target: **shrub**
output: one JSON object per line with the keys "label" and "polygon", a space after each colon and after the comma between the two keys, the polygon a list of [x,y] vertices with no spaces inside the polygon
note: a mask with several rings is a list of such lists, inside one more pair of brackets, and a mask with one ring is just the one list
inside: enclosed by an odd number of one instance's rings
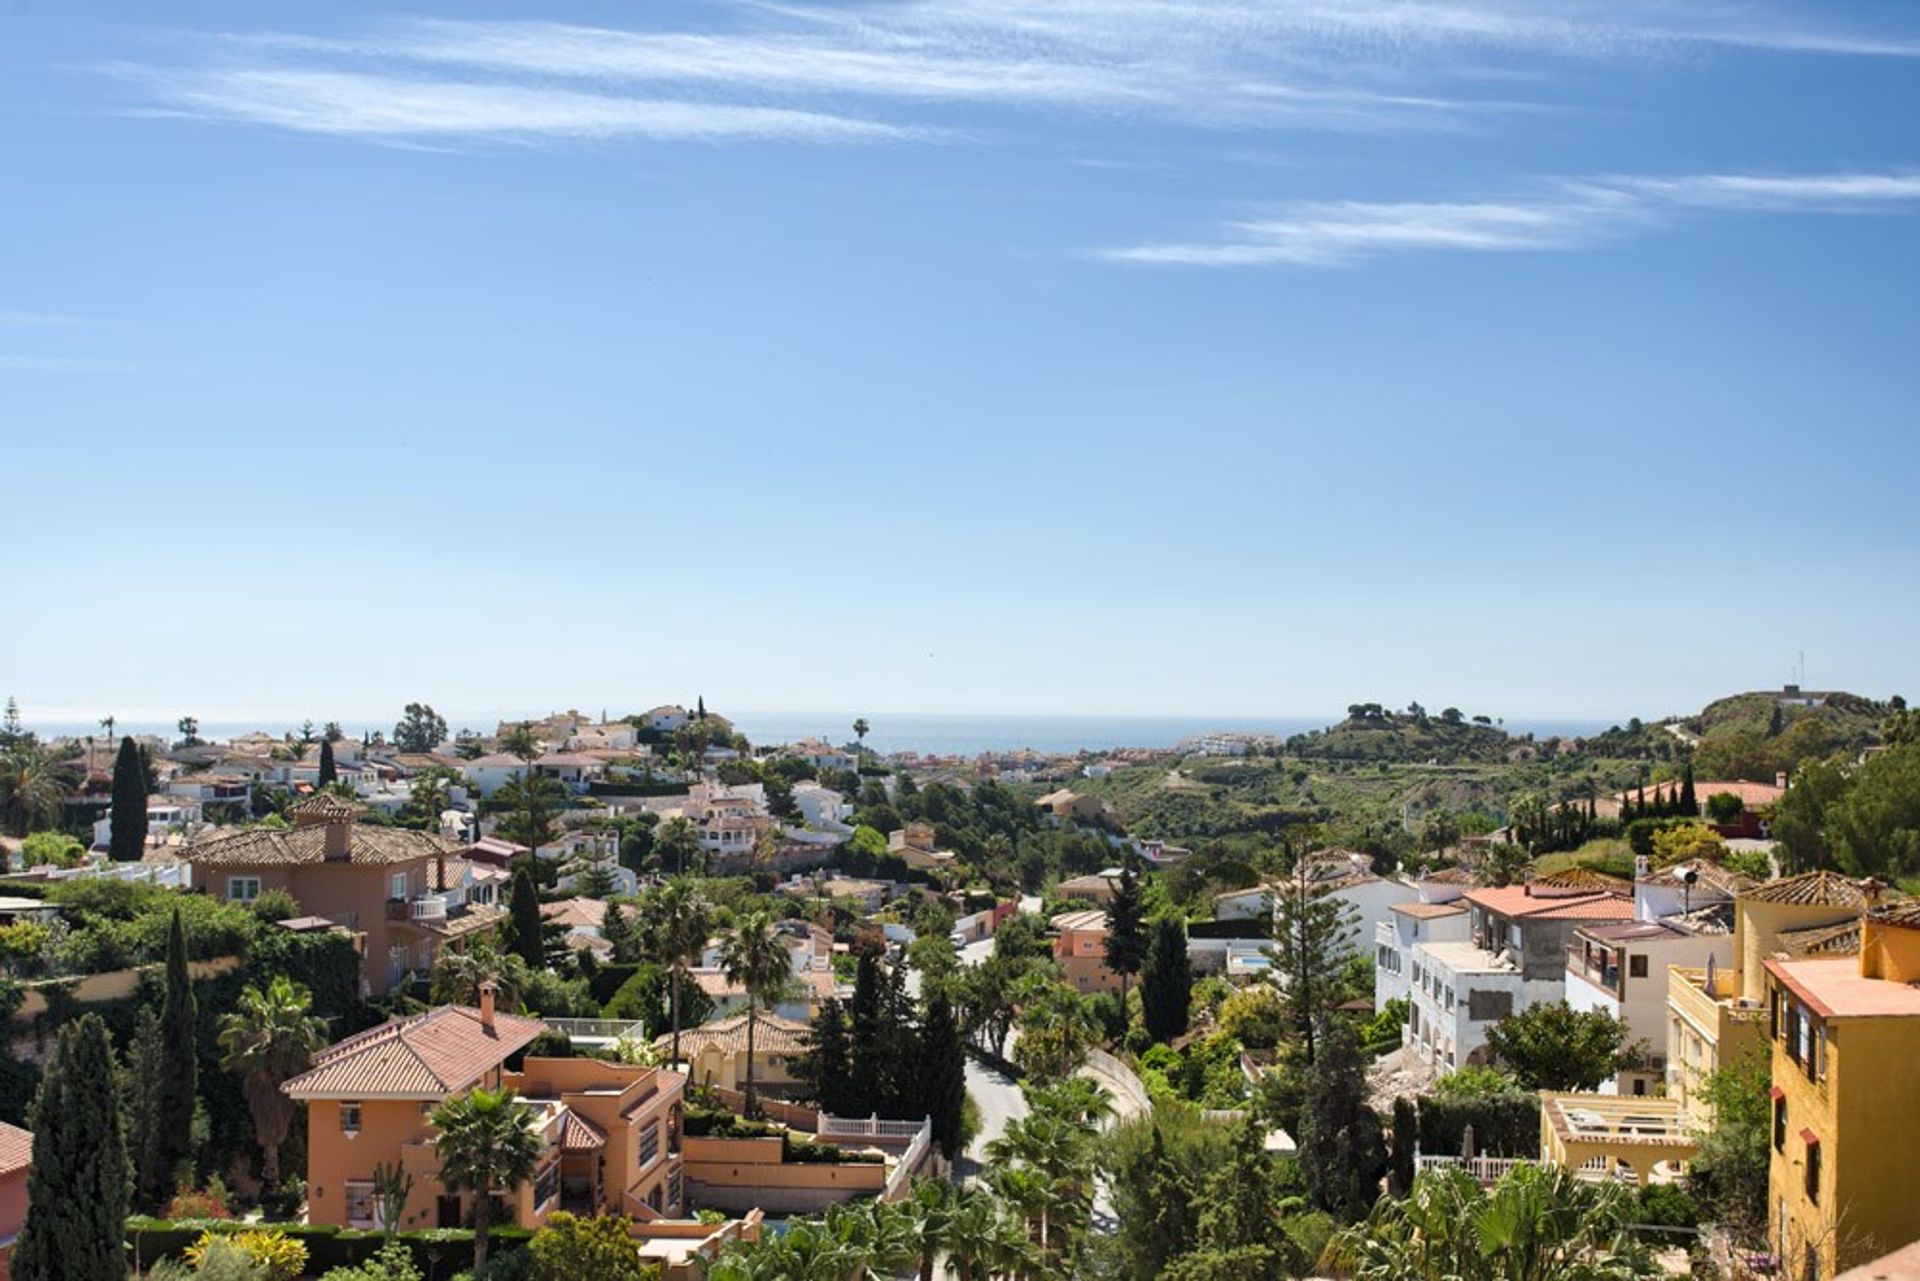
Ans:
{"label": "shrub", "polygon": [[167,1218],[177,1220],[223,1220],[232,1218],[228,1191],[218,1176],[213,1176],[204,1189],[182,1188],[168,1205]]}
{"label": "shrub", "polygon": [[[185,1253],[188,1260],[202,1275],[209,1271],[209,1261],[235,1249],[251,1261],[256,1275],[263,1281],[293,1281],[305,1270],[308,1254],[306,1246],[280,1230],[255,1228],[241,1231],[231,1236],[216,1236],[209,1229]],[[229,1268],[234,1265],[222,1263],[221,1268]]]}
{"label": "shrub", "polygon": [[1636,1221],[1642,1225],[1667,1228],[1694,1228],[1698,1226],[1700,1216],[1698,1207],[1686,1187],[1674,1184],[1650,1184],[1639,1191]]}
{"label": "shrub", "polygon": [[23,866],[29,868],[49,864],[57,868],[70,868],[83,861],[86,851],[79,841],[64,832],[47,831],[30,834],[22,840],[21,851]]}
{"label": "shrub", "polygon": [[250,903],[250,910],[260,922],[273,923],[294,918],[300,914],[299,905],[292,895],[284,889],[272,888],[262,892]]}

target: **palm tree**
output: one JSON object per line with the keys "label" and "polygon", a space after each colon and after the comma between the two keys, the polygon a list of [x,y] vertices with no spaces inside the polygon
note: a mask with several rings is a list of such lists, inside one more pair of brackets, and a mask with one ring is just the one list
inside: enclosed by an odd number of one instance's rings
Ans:
{"label": "palm tree", "polygon": [[491,981],[496,987],[496,998],[504,1008],[517,1009],[530,978],[526,964],[519,956],[502,948],[495,935],[476,935],[465,948],[445,948],[439,953],[430,976],[429,999],[436,1004],[478,1005],[480,986]]}
{"label": "palm tree", "polygon": [[1023,1276],[1037,1264],[1026,1226],[1019,1217],[1008,1213],[988,1191],[975,1185],[959,1189],[946,1234],[947,1272],[959,1281],[987,1281],[996,1276]]}
{"label": "palm tree", "polygon": [[697,833],[692,823],[683,816],[677,815],[659,827],[655,842],[655,852],[661,869],[677,876],[687,873],[689,864],[700,854]]}
{"label": "palm tree", "polygon": [[474,1270],[482,1270],[486,1260],[494,1189],[511,1189],[532,1177],[541,1149],[541,1139],[533,1127],[531,1110],[517,1100],[510,1086],[493,1091],[478,1087],[446,1100],[430,1116],[435,1129],[434,1148],[441,1163],[440,1180],[448,1191],[474,1193]]}
{"label": "palm tree", "polygon": [[263,1182],[270,1191],[277,1187],[279,1175],[279,1151],[294,1117],[295,1104],[281,1091],[284,1083],[307,1069],[316,1050],[327,1043],[326,1021],[311,1014],[311,992],[284,976],[276,976],[264,990],[251,984],[243,990],[234,1010],[223,1017],[218,1035],[223,1067],[241,1076],[263,1158]]}
{"label": "palm tree", "polygon": [[858,717],[853,721],[852,728],[860,745],[864,747],[864,739],[870,731],[870,725],[864,717]]}
{"label": "palm tree", "polygon": [[1517,1165],[1489,1191],[1461,1168],[1422,1172],[1407,1199],[1381,1198],[1368,1220],[1342,1232],[1332,1249],[1350,1265],[1356,1281],[1422,1281],[1456,1277],[1464,1281],[1626,1281],[1658,1274],[1658,1266],[1627,1229],[1634,1207],[1632,1194],[1620,1183],[1590,1183],[1556,1166]]}
{"label": "palm tree", "polygon": [[692,881],[679,877],[651,892],[638,911],[646,923],[646,947],[653,960],[668,968],[670,1017],[672,1034],[671,1063],[679,1063],[683,988],[692,967],[704,950],[713,928],[712,907]]}
{"label": "palm tree", "polygon": [[21,742],[0,753],[0,823],[10,835],[21,836],[56,826],[69,784],[68,768],[47,750],[31,742]]}
{"label": "palm tree", "polygon": [[913,1232],[919,1244],[917,1271],[918,1281],[933,1281],[937,1257],[946,1248],[947,1240],[960,1199],[956,1184],[945,1178],[919,1179],[913,1184],[909,1198],[899,1204],[912,1222]]}
{"label": "palm tree", "polygon": [[727,980],[747,990],[748,1024],[746,1076],[744,1092],[746,1112],[751,1116],[756,1110],[756,1090],[754,1052],[758,1013],[762,1004],[772,1005],[792,982],[792,963],[786,946],[774,929],[772,916],[764,911],[752,911],[740,917],[723,947],[721,961]]}

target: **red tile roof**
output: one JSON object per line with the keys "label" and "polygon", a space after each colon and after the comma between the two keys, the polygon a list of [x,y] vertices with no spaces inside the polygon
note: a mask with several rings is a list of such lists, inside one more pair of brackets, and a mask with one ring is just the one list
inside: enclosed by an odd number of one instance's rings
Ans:
{"label": "red tile roof", "polygon": [[565,1127],[562,1133],[561,1146],[564,1151],[595,1151],[605,1148],[607,1140],[605,1133],[592,1123],[570,1110],[566,1116]]}
{"label": "red tile roof", "polygon": [[1595,892],[1630,893],[1632,888],[1629,881],[1585,867],[1571,867],[1562,871],[1535,877],[1530,883],[1536,888],[1572,889]]}
{"label": "red tile roof", "polygon": [[1587,894],[1550,889],[1541,893],[1529,885],[1469,890],[1464,896],[1465,900],[1501,916],[1514,918],[1552,915],[1556,919],[1629,919],[1632,914],[1632,901],[1619,895],[1597,893]]}
{"label": "red tile roof", "polygon": [[1821,870],[1767,882],[1758,886],[1741,896],[1744,900],[1802,906],[1843,907],[1865,909],[1879,893],[1879,888],[1867,882],[1857,882],[1834,872]]}
{"label": "red tile roof", "polygon": [[393,1020],[332,1045],[317,1055],[311,1068],[282,1087],[294,1099],[441,1098],[465,1089],[546,1030],[541,1021],[502,1013],[496,1014],[492,1030],[482,1026],[480,1010],[462,1006],[443,1006],[409,1018]]}
{"label": "red tile roof", "polygon": [[33,1136],[30,1131],[0,1121],[0,1175],[8,1174],[29,1168],[32,1161]]}

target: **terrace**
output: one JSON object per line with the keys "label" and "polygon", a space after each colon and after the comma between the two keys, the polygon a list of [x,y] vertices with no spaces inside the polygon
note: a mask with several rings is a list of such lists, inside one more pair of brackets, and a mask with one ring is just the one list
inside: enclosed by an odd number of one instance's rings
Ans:
{"label": "terrace", "polygon": [[1542,1091],[1541,1096],[1541,1159],[1582,1175],[1602,1178],[1631,1177],[1639,1184],[1670,1179],[1698,1152],[1698,1144],[1679,1099]]}

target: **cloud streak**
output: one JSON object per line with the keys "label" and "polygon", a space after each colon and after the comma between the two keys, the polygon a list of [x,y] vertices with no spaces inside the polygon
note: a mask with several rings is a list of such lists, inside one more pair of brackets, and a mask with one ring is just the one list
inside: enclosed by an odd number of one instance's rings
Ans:
{"label": "cloud streak", "polygon": [[1226,222],[1211,239],[1138,244],[1096,251],[1096,257],[1122,263],[1190,267],[1339,267],[1415,252],[1522,252],[1586,247],[1696,213],[1732,211],[1839,214],[1908,209],[1920,204],[1920,173],[1852,173],[1796,176],[1713,174],[1672,177],[1616,176],[1557,182],[1531,194],[1502,199],[1435,202],[1303,202],[1283,206],[1268,215]]}
{"label": "cloud streak", "polygon": [[1172,120],[1209,127],[1450,128],[1516,106],[1498,97],[1461,92],[1487,54],[1517,53],[1556,58],[1649,58],[1688,48],[1735,47],[1801,55],[1920,56],[1920,39],[1907,33],[1831,28],[1800,12],[1698,0],[1573,0],[1549,7],[1525,0],[873,0],[848,5],[756,3],[711,6],[702,29],[607,28],[545,21],[414,20],[337,38],[282,32],[235,33],[191,43],[198,64],[113,70],[144,85],[151,111],[374,139],[628,136],[668,140],[769,139],[856,142],[925,136],[912,115],[936,103],[984,109],[1031,108]]}

